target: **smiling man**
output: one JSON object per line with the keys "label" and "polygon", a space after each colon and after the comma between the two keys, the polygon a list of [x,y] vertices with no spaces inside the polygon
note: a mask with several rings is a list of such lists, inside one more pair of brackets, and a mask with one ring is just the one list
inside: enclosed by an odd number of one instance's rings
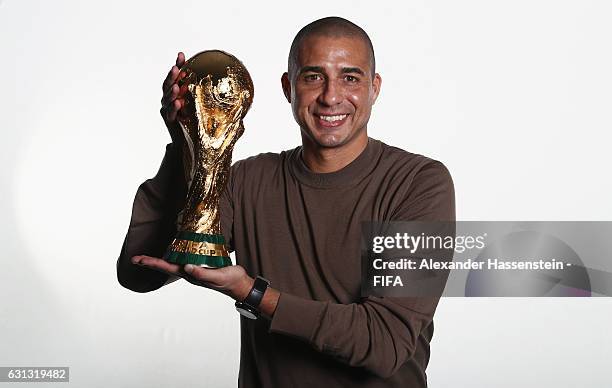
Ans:
{"label": "smiling man", "polygon": [[[335,159],[334,166],[328,166],[334,170],[339,169],[359,155],[368,143],[367,126],[372,107],[380,91],[381,77],[375,71],[375,60],[372,44],[366,33],[357,26],[332,23],[333,19],[328,21],[327,28],[323,28],[326,19],[306,27],[296,36],[290,50],[288,65],[288,73],[283,74],[282,83],[285,95],[292,106],[294,117],[301,129],[304,154],[307,158],[323,153],[330,159]],[[316,162],[316,160],[305,160],[309,165]]]}
{"label": "smiling man", "polygon": [[[119,283],[137,292],[149,292],[179,278],[220,291],[236,300],[242,313],[239,387],[427,387],[426,373],[437,298],[401,298],[361,297],[360,235],[362,221],[455,220],[453,183],[447,169],[440,162],[393,147],[367,136],[367,123],[381,87],[381,78],[376,72],[373,46],[367,34],[358,26],[342,18],[330,17],[308,24],[296,35],[290,50],[287,73],[282,75],[282,87],[301,131],[302,145],[282,153],[265,153],[234,163],[221,203],[222,229],[238,265],[219,269],[174,265],[159,259],[175,233],[175,221],[184,201],[186,185],[182,174],[181,137],[175,120],[183,105],[176,81],[185,57],[180,53],[163,86],[162,113],[172,138],[157,176],[141,185],[136,196],[131,223],[117,265]],[[202,309],[206,304],[203,292]]]}

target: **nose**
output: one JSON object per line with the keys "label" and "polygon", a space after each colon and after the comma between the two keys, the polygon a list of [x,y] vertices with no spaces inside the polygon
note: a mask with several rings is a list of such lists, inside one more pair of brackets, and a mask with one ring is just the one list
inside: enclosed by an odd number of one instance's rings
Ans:
{"label": "nose", "polygon": [[321,92],[318,98],[320,104],[328,106],[332,106],[338,104],[342,101],[342,88],[337,85],[334,81],[328,79],[325,83]]}

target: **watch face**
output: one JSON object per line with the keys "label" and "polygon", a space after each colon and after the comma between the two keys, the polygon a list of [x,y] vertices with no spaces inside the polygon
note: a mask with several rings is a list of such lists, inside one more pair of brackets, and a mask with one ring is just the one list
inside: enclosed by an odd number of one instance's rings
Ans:
{"label": "watch face", "polygon": [[248,309],[242,306],[238,306],[237,304],[236,308],[239,313],[244,316],[250,319],[256,319],[258,318],[256,314]]}

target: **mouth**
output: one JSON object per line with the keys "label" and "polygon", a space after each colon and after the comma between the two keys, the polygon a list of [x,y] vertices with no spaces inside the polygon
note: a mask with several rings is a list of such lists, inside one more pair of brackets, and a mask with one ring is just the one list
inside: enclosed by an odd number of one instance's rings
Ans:
{"label": "mouth", "polygon": [[342,125],[346,120],[349,114],[342,114],[330,115],[316,114],[317,120],[320,125],[324,127],[336,127]]}

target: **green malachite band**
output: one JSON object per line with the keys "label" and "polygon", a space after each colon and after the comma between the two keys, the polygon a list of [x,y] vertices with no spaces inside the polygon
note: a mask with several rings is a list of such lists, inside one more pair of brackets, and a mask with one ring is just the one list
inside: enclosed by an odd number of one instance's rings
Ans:
{"label": "green malachite band", "polygon": [[[170,247],[164,256],[164,259],[169,262],[183,265],[186,264],[202,265],[210,267],[224,267],[232,265],[231,259],[226,256],[217,256],[203,255],[194,253],[173,251]],[[225,244],[225,239],[223,235],[206,234],[184,231],[179,231],[174,240],[184,240],[196,242],[198,243],[205,242],[213,244]]]}
{"label": "green malachite band", "polygon": [[183,252],[169,252],[165,255],[164,259],[169,262],[179,264],[184,264],[205,265],[211,267],[224,267],[233,265],[232,264],[230,257],[201,255]]}
{"label": "green malachite band", "polygon": [[217,244],[225,244],[225,239],[223,235],[204,234],[186,231],[179,231],[177,234],[176,239],[187,240],[198,242],[207,242]]}

